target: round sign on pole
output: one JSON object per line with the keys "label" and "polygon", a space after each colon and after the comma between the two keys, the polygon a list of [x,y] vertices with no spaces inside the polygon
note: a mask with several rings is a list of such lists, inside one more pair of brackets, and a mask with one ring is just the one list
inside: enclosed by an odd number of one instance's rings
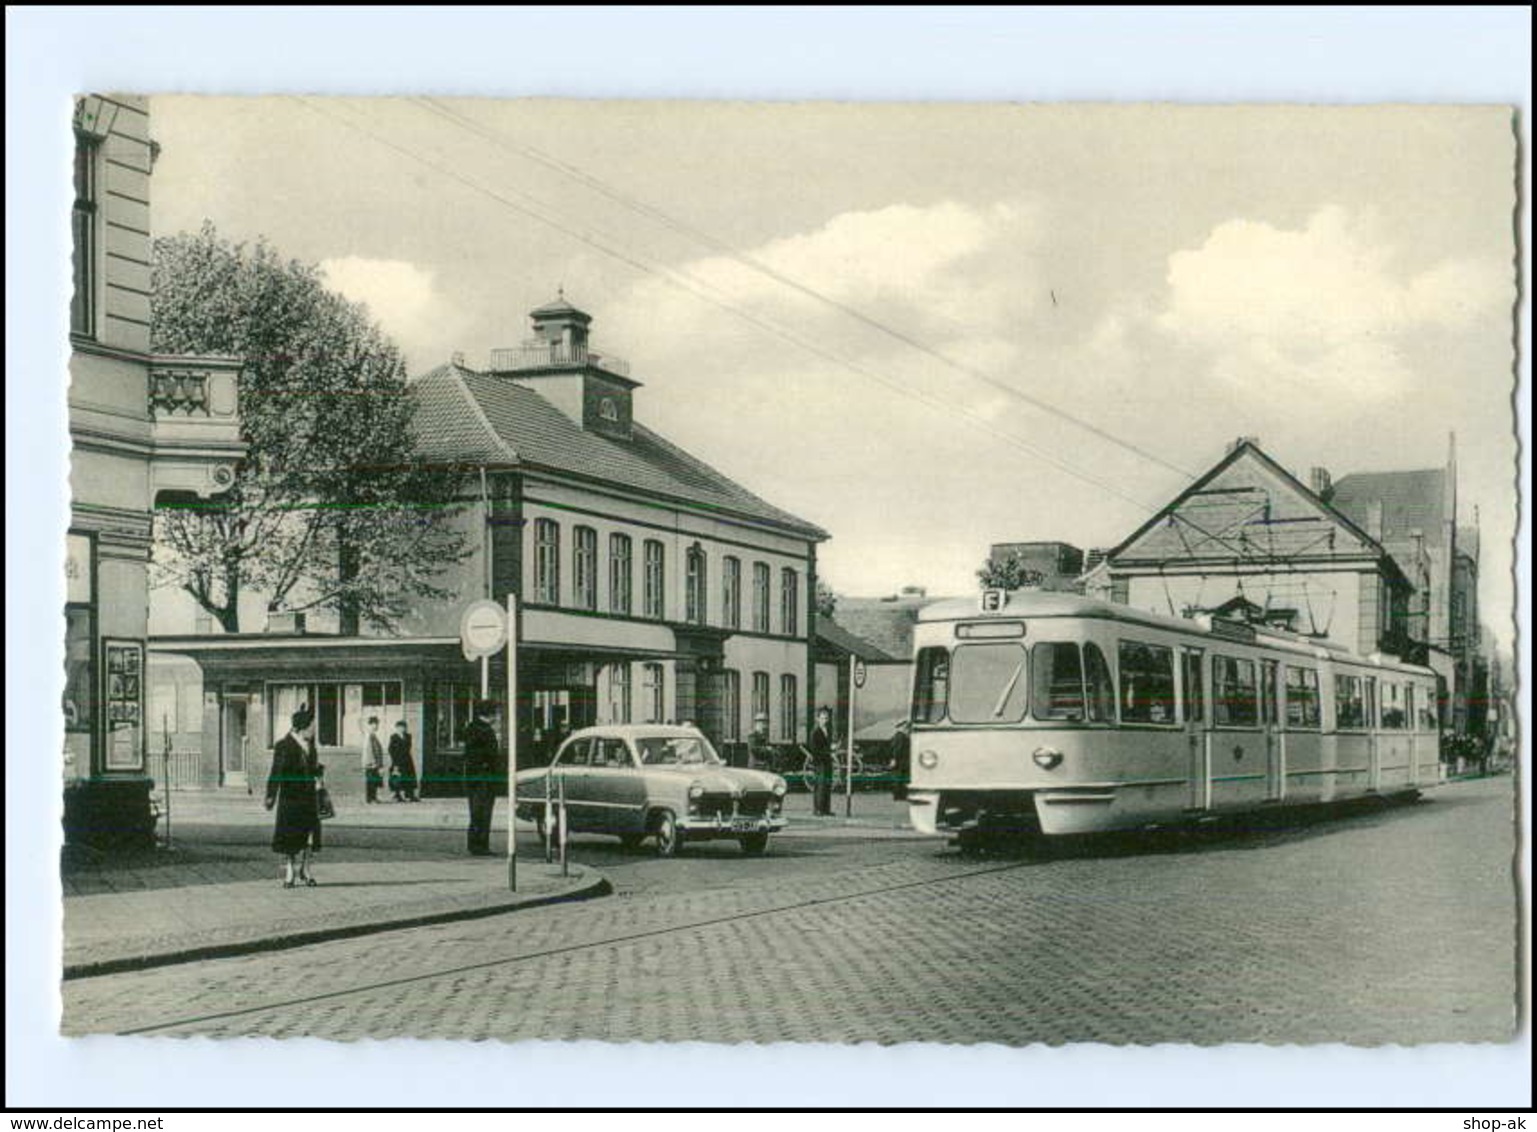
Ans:
{"label": "round sign on pole", "polygon": [[487,600],[473,602],[466,608],[461,619],[461,642],[465,656],[470,660],[495,654],[502,648],[507,638],[507,618],[504,610],[498,602]]}
{"label": "round sign on pole", "polygon": [[860,658],[856,658],[853,667],[853,680],[856,688],[863,688],[866,681],[866,666],[864,661]]}

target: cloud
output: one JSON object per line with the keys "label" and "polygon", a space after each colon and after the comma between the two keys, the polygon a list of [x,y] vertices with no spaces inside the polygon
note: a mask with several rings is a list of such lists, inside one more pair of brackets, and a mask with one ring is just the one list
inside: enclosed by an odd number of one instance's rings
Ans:
{"label": "cloud", "polygon": [[1508,304],[1509,286],[1496,263],[1482,260],[1449,260],[1417,272],[1395,271],[1396,249],[1367,215],[1354,215],[1334,204],[1317,209],[1301,230],[1285,230],[1264,222],[1236,219],[1215,226],[1201,247],[1179,251],[1169,256],[1167,304],[1153,323],[1174,341],[1212,354],[1212,372],[1237,382],[1276,381],[1288,386],[1375,400],[1404,390],[1413,376],[1404,361],[1403,341],[1407,335],[1426,331],[1461,332]]}
{"label": "cloud", "polygon": [[462,325],[463,319],[439,293],[435,285],[435,272],[405,261],[349,256],[324,260],[319,264],[329,287],[347,298],[365,304],[371,315],[416,366],[441,353],[446,359],[443,343],[451,341],[453,330]]}

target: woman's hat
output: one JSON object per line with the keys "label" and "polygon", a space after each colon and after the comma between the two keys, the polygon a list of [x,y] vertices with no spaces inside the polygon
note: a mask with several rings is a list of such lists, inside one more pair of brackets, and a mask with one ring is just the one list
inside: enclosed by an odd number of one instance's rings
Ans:
{"label": "woman's hat", "polygon": [[292,714],[291,719],[292,727],[296,730],[304,730],[310,726],[314,718],[313,712],[307,706],[303,706]]}
{"label": "woman's hat", "polygon": [[496,701],[488,699],[476,700],[474,707],[474,714],[482,716],[494,714],[498,709],[498,705]]}

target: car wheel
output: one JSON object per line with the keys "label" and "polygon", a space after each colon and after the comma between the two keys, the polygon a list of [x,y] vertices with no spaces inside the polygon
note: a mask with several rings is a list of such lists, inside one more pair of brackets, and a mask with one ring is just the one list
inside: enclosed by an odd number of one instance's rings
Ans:
{"label": "car wheel", "polygon": [[676,816],[669,810],[661,810],[654,819],[654,835],[656,839],[656,852],[659,857],[668,858],[676,856],[681,846],[682,836],[677,826]]}
{"label": "car wheel", "polygon": [[744,855],[755,857],[764,855],[768,847],[769,833],[755,833],[742,836],[739,840]]}

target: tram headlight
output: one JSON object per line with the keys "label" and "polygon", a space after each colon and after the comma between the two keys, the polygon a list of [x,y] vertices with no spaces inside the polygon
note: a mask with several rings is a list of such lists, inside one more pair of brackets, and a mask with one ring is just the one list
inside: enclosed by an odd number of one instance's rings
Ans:
{"label": "tram headlight", "polygon": [[931,770],[937,766],[939,759],[938,754],[932,750],[922,750],[917,757],[917,761],[922,768]]}
{"label": "tram headlight", "polygon": [[1047,747],[1036,748],[1032,755],[1033,761],[1044,770],[1052,770],[1062,762],[1063,756],[1061,752],[1055,749]]}

